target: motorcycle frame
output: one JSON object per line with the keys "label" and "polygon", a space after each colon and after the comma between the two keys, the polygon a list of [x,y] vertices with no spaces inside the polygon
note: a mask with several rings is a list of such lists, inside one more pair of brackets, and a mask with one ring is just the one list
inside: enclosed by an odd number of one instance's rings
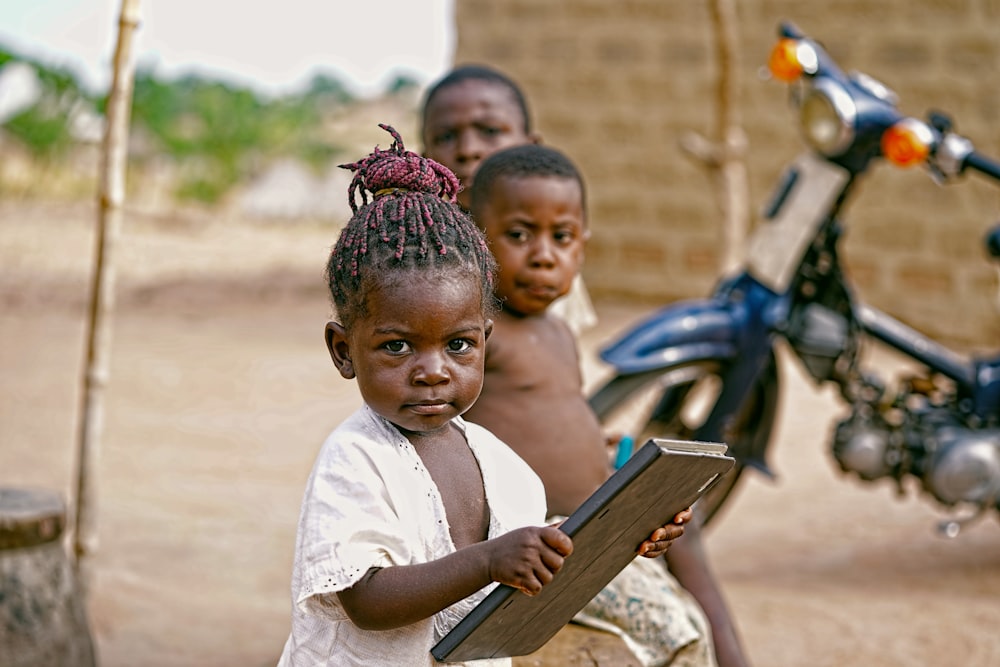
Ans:
{"label": "motorcycle frame", "polygon": [[[777,293],[747,270],[720,283],[709,299],[685,300],[656,311],[621,338],[602,349],[599,356],[621,376],[667,370],[680,365],[718,361],[726,362],[721,391],[706,419],[693,435],[696,440],[724,441],[726,424],[738,414],[742,403],[772,355],[777,337],[784,338],[798,357],[804,359],[801,341],[790,330],[790,323],[797,311],[815,300],[799,295],[801,279],[819,252],[825,252],[833,264],[827,271],[835,284],[825,289],[839,293],[837,306],[847,319],[848,340],[842,347],[852,356],[857,354],[866,336],[924,365],[928,371],[952,379],[967,414],[983,423],[1000,423],[1000,354],[987,359],[966,358],[887,314],[855,300],[841,274],[837,257],[840,230],[835,215],[854,179],[845,186],[833,215],[823,221],[822,248],[811,247],[796,267],[796,275],[787,288]],[[763,451],[751,453],[755,466],[770,474]],[[837,380],[828,374],[814,372],[807,364],[806,369],[818,383]]]}

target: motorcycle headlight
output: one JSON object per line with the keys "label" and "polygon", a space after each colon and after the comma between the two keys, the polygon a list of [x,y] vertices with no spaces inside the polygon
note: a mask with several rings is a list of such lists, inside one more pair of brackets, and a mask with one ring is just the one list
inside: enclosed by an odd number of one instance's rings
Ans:
{"label": "motorcycle headlight", "polygon": [[800,122],[803,133],[808,143],[821,154],[830,157],[839,156],[849,147],[855,136],[855,122],[857,114],[857,108],[850,94],[838,83],[829,79],[818,78],[812,81],[812,85],[805,91],[800,104]]}

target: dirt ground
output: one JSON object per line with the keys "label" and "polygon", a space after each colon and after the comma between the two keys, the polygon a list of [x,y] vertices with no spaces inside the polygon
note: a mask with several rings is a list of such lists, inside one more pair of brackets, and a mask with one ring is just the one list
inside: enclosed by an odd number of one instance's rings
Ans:
{"label": "dirt ground", "polygon": [[[98,476],[100,545],[92,560],[95,573],[89,607],[102,666],[210,667],[274,665],[289,627],[289,580],[297,512],[305,479],[324,435],[359,403],[355,387],[334,373],[320,335],[329,312],[320,272],[335,231],[328,223],[246,224],[153,218],[129,214],[116,258],[119,300],[113,326],[114,347]],[[708,536],[707,546],[754,664],[760,667],[837,667],[986,666],[1000,663],[1000,527],[993,517],[970,526],[954,541],[936,535],[937,509],[913,493],[900,499],[889,484],[861,484],[836,472],[827,452],[828,431],[839,408],[830,394],[813,388],[792,363],[784,363],[784,402],[771,463],[781,476],[775,483],[752,478]],[[0,204],[0,485],[51,487],[72,496],[88,286],[93,261],[94,217],[91,207]],[[594,348],[645,310],[598,302],[601,327],[584,338],[588,382],[595,382],[604,370],[593,359]]]}

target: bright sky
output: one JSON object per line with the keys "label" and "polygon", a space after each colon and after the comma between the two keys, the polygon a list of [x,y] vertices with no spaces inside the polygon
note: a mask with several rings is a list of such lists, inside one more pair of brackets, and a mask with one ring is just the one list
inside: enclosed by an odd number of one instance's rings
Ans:
{"label": "bright sky", "polygon": [[[453,0],[178,0],[140,0],[141,23],[133,42],[138,64],[156,66],[156,73],[171,76],[196,68],[210,75],[278,94],[305,84],[314,72],[324,70],[344,81],[357,94],[377,93],[398,74],[407,74],[426,84],[450,67],[454,46]],[[0,5],[0,43],[13,51],[77,71],[88,85],[106,90],[110,77],[121,0],[1,0]]]}

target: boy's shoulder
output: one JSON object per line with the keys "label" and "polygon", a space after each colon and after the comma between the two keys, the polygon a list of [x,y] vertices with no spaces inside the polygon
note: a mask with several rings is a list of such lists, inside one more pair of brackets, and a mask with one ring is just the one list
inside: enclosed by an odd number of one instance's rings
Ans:
{"label": "boy's shoulder", "polygon": [[572,350],[574,357],[576,353],[576,340],[572,331],[563,319],[546,312],[541,315],[520,318],[512,317],[498,317],[495,323],[493,334],[487,342],[487,359],[499,357],[504,358],[511,357],[522,358],[549,355],[552,350]]}
{"label": "boy's shoulder", "polygon": [[558,343],[566,339],[575,340],[572,330],[563,318],[553,313],[551,309],[539,314],[521,317],[502,315],[495,320],[494,327],[494,332],[505,338],[541,338],[540,342]]}
{"label": "boy's shoulder", "polygon": [[487,344],[486,365],[486,387],[483,391],[496,400],[503,400],[504,390],[515,389],[521,391],[542,386],[576,386],[579,382],[580,359],[575,337],[565,321],[553,316],[547,316],[504,322],[498,322]]}

